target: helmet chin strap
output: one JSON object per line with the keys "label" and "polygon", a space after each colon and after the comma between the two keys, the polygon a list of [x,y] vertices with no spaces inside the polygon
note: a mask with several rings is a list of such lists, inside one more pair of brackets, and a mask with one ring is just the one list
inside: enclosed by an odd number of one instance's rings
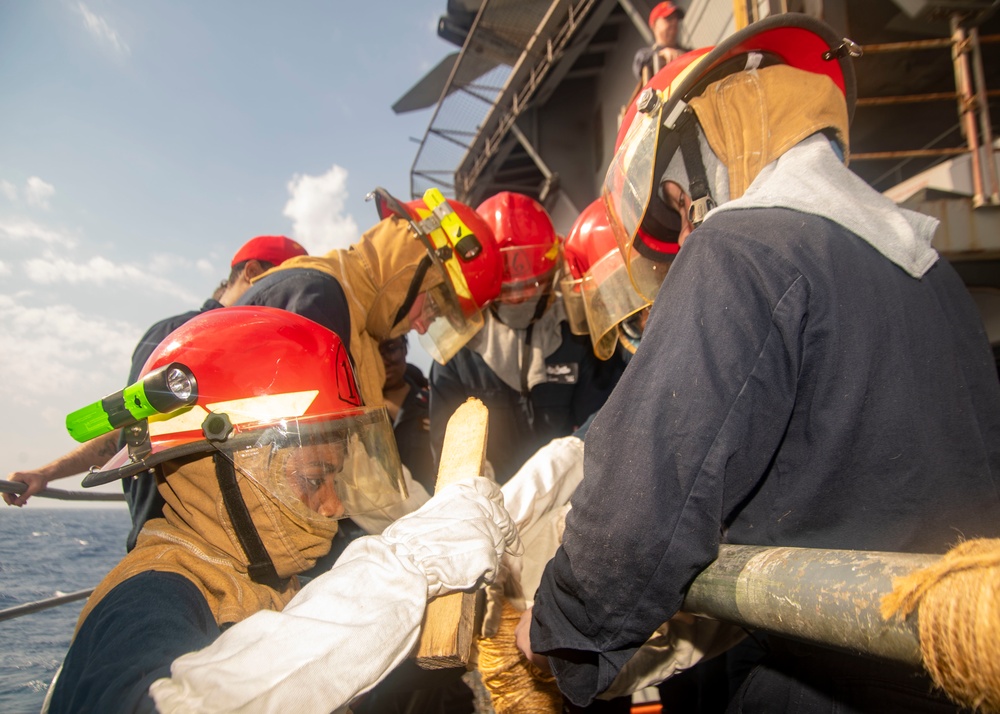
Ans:
{"label": "helmet chin strap", "polygon": [[253,581],[281,591],[289,580],[280,578],[254,524],[238,485],[236,478],[235,468],[230,455],[218,449],[213,455],[217,480],[220,486],[224,504],[238,540],[248,560],[248,573]]}
{"label": "helmet chin strap", "polygon": [[709,211],[716,207],[716,203],[711,194],[706,172],[699,145],[697,130],[698,122],[692,108],[686,107],[677,125],[679,134],[682,157],[689,180],[688,192],[691,202],[688,211],[688,219],[694,228],[701,224]]}
{"label": "helmet chin strap", "polygon": [[432,264],[432,258],[428,255],[424,255],[418,264],[404,299],[394,319],[393,328],[406,317],[413,305],[420,291],[420,289],[427,272]]}

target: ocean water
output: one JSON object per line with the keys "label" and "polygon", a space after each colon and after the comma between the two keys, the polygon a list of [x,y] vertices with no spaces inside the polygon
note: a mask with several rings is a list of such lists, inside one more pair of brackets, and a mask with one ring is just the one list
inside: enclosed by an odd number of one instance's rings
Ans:
{"label": "ocean water", "polygon": [[[20,509],[0,505],[0,610],[66,593],[94,587],[125,554],[125,543],[130,524],[129,512],[125,507],[44,509],[33,505]],[[0,713],[21,714],[39,711],[49,684],[68,648],[77,619],[85,601],[81,600],[10,620],[0,621]]]}

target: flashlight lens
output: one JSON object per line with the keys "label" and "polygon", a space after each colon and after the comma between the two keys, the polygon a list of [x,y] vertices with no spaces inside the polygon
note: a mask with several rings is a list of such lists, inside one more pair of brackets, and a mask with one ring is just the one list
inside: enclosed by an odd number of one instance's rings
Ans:
{"label": "flashlight lens", "polygon": [[171,393],[178,399],[186,403],[191,397],[194,390],[194,384],[190,374],[178,368],[172,367],[166,376],[166,384]]}

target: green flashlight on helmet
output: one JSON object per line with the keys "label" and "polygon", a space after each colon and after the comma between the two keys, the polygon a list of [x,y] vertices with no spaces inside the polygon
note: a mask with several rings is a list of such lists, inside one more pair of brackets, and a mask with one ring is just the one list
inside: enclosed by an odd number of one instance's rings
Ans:
{"label": "green flashlight on helmet", "polygon": [[92,404],[70,413],[66,418],[66,428],[74,439],[82,443],[117,429],[131,425],[156,414],[167,414],[195,403],[198,396],[197,382],[193,373],[189,368],[178,362],[173,362],[151,372],[135,383]]}

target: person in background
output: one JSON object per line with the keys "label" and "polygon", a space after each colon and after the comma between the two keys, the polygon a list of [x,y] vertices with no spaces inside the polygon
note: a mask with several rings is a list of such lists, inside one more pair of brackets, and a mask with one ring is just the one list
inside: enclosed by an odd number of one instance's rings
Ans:
{"label": "person in background", "polygon": [[429,427],[429,393],[426,379],[421,383],[414,378],[411,367],[417,370],[417,374],[422,378],[422,373],[417,368],[406,361],[408,348],[407,335],[401,336],[381,342],[379,349],[385,368],[386,378],[383,393],[402,463],[411,473],[412,477],[426,489],[428,493],[433,493],[436,477],[430,446]]}
{"label": "person in background", "polygon": [[649,15],[648,22],[654,37],[654,42],[652,46],[640,48],[634,56],[632,66],[635,77],[643,84],[668,64],[678,58],[689,50],[680,44],[680,28],[685,12],[669,0],[665,0],[655,5]]}
{"label": "person in background", "polygon": [[553,289],[559,264],[560,242],[546,210],[529,196],[504,191],[485,201],[476,209],[495,234],[503,261],[503,276],[500,294],[485,316],[485,327],[449,363],[431,365],[430,439],[435,458],[439,459],[445,426],[452,413],[469,397],[479,397],[490,410],[487,456],[499,483],[505,483],[536,450],[556,437],[568,435],[601,406],[614,385],[614,378],[592,354],[587,340],[571,333],[562,301]]}
{"label": "person in background", "polygon": [[[172,406],[134,424],[142,441],[130,437],[129,456],[87,476],[85,487],[131,477],[153,479],[165,500],[164,517],[146,522],[135,548],[103,579],[83,608],[74,638],[47,700],[47,712],[153,711],[148,688],[155,680],[169,677],[176,658],[209,645],[225,630],[260,611],[281,611],[299,591],[298,577],[328,550],[339,520],[350,515],[365,522],[390,523],[407,508],[403,478],[385,408],[363,406],[346,349],[336,335],[310,320],[275,309],[235,307],[196,316],[153,351],[140,376],[150,379],[162,372],[177,399]],[[310,615],[308,636],[297,635],[297,645],[314,642],[317,629],[328,623],[322,642],[334,643],[329,631],[341,626],[355,643],[355,657],[339,651],[338,686],[363,686],[378,674],[363,666],[362,650],[383,639],[372,654],[381,658],[397,636],[396,656],[409,652],[404,642],[420,629],[396,630],[396,614],[422,610],[428,595],[474,585],[494,568],[499,553],[517,538],[490,483],[450,491],[421,518],[393,525],[354,562],[353,575],[315,584],[307,601],[318,594],[336,598],[343,587],[364,589],[366,609],[340,607]],[[285,692],[290,710],[305,711],[295,701],[312,701],[314,711],[329,711],[344,702],[322,699],[332,695],[320,676],[307,693]],[[482,531],[479,537],[465,529],[460,550],[441,532],[442,506],[450,513],[463,512]],[[243,678],[249,666],[265,671],[279,667],[295,653],[272,645],[238,669]],[[220,678],[213,676],[209,693],[217,697],[211,710],[232,706],[233,691],[220,690]],[[209,711],[207,703],[190,703],[172,711]],[[371,623],[373,602],[389,622]],[[368,625],[373,631],[361,639],[353,636]],[[457,535],[462,526],[449,520],[450,531]],[[251,694],[242,680],[241,697]]]}
{"label": "person in background", "polygon": [[[604,182],[609,216],[637,292],[652,300],[644,280],[652,256],[677,255],[660,283],[640,347],[617,388],[588,431],[583,480],[575,492],[561,547],[545,568],[532,611],[522,618],[517,641],[530,660],[553,671],[563,694],[580,705],[603,693],[650,634],[677,611],[693,578],[716,558],[720,543],[926,553],[944,552],[958,539],[1000,535],[1000,392],[982,325],[960,277],[930,246],[937,221],[895,206],[847,169],[849,120],[854,104],[853,44],[810,16],[783,13],[750,25],[702,56],[682,75],[669,65],[667,87],[621,128],[625,136]],[[958,707],[933,694],[929,677],[907,668],[769,636],[769,651],[730,703],[731,711],[956,711]],[[654,228],[646,218],[670,210],[673,225],[661,214]]]}
{"label": "person in background", "polygon": [[[127,386],[135,382],[148,357],[166,336],[196,316],[215,309],[232,305],[249,289],[253,280],[271,268],[280,265],[289,258],[306,255],[306,251],[299,243],[284,236],[258,236],[246,242],[232,257],[229,277],[200,308],[166,318],[152,325],[141,338],[133,353]],[[111,459],[124,445],[120,430],[116,430],[81,445],[46,465],[29,471],[17,471],[8,475],[8,480],[24,482],[29,488],[21,495],[3,494],[8,505],[23,506],[30,497],[45,489],[52,481],[82,473]],[[123,486],[133,522],[133,527],[127,539],[127,548],[131,551],[143,522],[149,518],[160,515],[163,503],[156,491],[146,480],[125,480]]]}

